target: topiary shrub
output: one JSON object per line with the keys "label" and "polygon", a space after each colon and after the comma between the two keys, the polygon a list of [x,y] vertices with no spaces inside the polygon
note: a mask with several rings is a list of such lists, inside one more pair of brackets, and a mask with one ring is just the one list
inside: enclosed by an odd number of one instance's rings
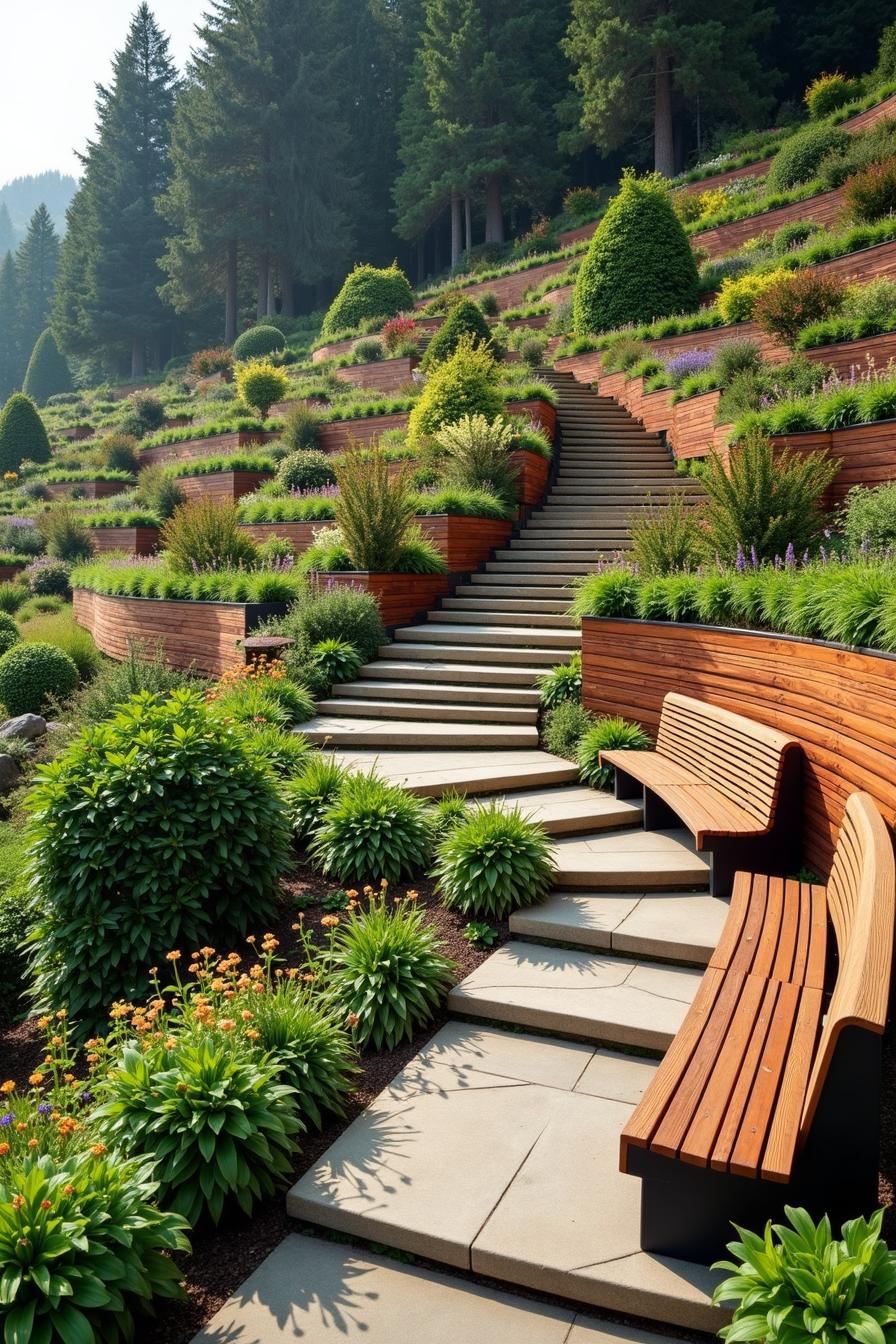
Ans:
{"label": "topiary shrub", "polygon": [[312,450],[302,450],[291,453],[279,463],[276,480],[288,491],[301,491],[314,490],[334,484],[336,479],[332,459],[324,453]]}
{"label": "topiary shrub", "polygon": [[454,424],[466,416],[483,416],[489,421],[493,421],[504,412],[504,402],[498,386],[498,368],[491,354],[485,349],[475,346],[467,336],[462,338],[453,355],[435,368],[428,377],[422,394],[411,412],[407,434],[408,442],[414,445],[435,434],[444,425]]}
{"label": "topiary shrub", "polygon": [[858,173],[847,182],[844,191],[845,205],[850,215],[857,221],[870,223],[893,214],[896,209],[896,155],[881,163],[873,164],[863,171]]}
{"label": "topiary shrub", "polygon": [[246,404],[256,409],[263,420],[266,419],[272,405],[284,397],[289,387],[289,382],[284,372],[265,359],[253,359],[241,363],[236,367],[235,380],[239,395]]}
{"label": "topiary shrub", "polygon": [[40,714],[49,709],[52,702],[61,702],[73,693],[78,686],[79,678],[77,667],[73,660],[59,648],[47,643],[34,642],[17,644],[0,657],[0,701],[5,707],[9,716],[13,717],[26,713]]}
{"label": "topiary shrub", "polygon": [[373,774],[358,774],[348,778],[336,797],[324,811],[313,839],[310,852],[325,874],[341,882],[365,883],[383,879],[394,883],[419,872],[430,859],[432,837],[426,804],[400,786],[388,784]]}
{"label": "topiary shrub", "polygon": [[698,269],[686,233],[673,208],[668,188],[657,174],[639,180],[628,171],[623,176],[618,194],[613,198],[594,236],[577,275],[573,308],[574,330],[581,335],[610,329],[633,323],[647,323],[667,314],[691,311],[699,304]]}
{"label": "topiary shrub", "polygon": [[233,359],[239,361],[264,357],[284,349],[285,339],[282,333],[276,327],[262,324],[248,329],[239,335],[233,345]]}
{"label": "topiary shrub", "polygon": [[51,330],[47,329],[38,338],[30,357],[22,387],[23,393],[39,405],[45,405],[51,396],[70,392],[73,387],[71,373],[67,361],[61,353]]}
{"label": "topiary shrub", "polygon": [[842,106],[860,96],[862,86],[860,80],[849,79],[840,73],[818,75],[807,88],[804,95],[804,101],[813,121],[822,120]]}
{"label": "topiary shrub", "polygon": [[582,780],[592,788],[603,789],[610,783],[613,772],[611,767],[600,765],[600,752],[615,750],[645,750],[651,747],[651,741],[647,733],[637,724],[629,722],[619,716],[602,718],[586,731],[580,740],[576,756]]}
{"label": "topiary shrub", "polygon": [[503,919],[516,909],[542,900],[552,884],[554,873],[550,840],[543,828],[527,819],[518,808],[506,809],[495,802],[473,808],[467,820],[451,831],[438,847],[435,872],[443,902],[467,915]]}
{"label": "topiary shrub", "polygon": [[52,455],[50,443],[46,429],[33,401],[22,393],[15,393],[9,398],[0,414],[0,473],[10,471],[18,472],[23,461],[42,463],[50,461]]}
{"label": "topiary shrub", "polygon": [[840,128],[831,126],[808,126],[788,138],[775,155],[770,166],[766,181],[766,188],[769,193],[786,191],[813,179],[823,159],[835,152],[845,152],[849,145],[849,134]]}
{"label": "topiary shrub", "polygon": [[425,372],[442,363],[454,353],[463,337],[469,337],[472,343],[480,344],[494,354],[490,327],[481,309],[472,300],[466,299],[458,303],[450,312],[442,325],[433,335],[422,358],[420,367]]}
{"label": "topiary shrub", "polygon": [[322,328],[322,336],[327,337],[340,331],[355,328],[366,320],[379,319],[385,320],[413,307],[414,293],[406,276],[395,261],[390,267],[380,269],[368,264],[360,264],[348,275],[326,314]]}
{"label": "topiary shrub", "polygon": [[[225,946],[245,936],[250,921],[266,920],[274,908],[280,876],[287,866],[290,832],[288,812],[274,777],[247,744],[244,730],[221,721],[196,690],[181,689],[167,697],[141,692],[107,721],[88,729],[38,774],[29,797],[29,836],[37,925],[31,953],[35,992],[42,1004],[66,1006],[86,1032],[97,1027],[114,999],[134,1000],[146,991],[148,968],[178,946],[194,949],[215,938]],[[0,659],[0,696],[2,700],[3,662],[19,653],[15,650]]]}

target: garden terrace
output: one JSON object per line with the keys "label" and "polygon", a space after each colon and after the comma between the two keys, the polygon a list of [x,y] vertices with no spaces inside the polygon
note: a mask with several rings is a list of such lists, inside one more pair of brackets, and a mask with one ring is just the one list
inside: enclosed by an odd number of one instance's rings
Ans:
{"label": "garden terrace", "polygon": [[[506,545],[513,530],[512,521],[458,514],[434,514],[428,513],[415,516],[415,522],[443,557],[451,574],[468,574],[477,569],[488,559],[494,549]],[[275,521],[264,523],[243,523],[241,528],[259,544],[272,537],[279,537],[289,542],[299,555],[313,544],[316,534],[326,522],[317,520],[305,522]]]}
{"label": "garden terrace", "polygon": [[274,477],[273,465],[267,468],[257,470],[236,468],[185,474],[178,471],[174,477],[180,490],[186,499],[206,498],[219,502],[232,502],[256,491],[260,485]]}
{"label": "garden terrace", "polygon": [[385,394],[397,394],[413,381],[413,373],[419,362],[419,356],[405,356],[397,358],[389,358],[369,363],[349,365],[335,370],[335,377],[341,381],[355,386]]}
{"label": "garden terrace", "polygon": [[91,524],[89,534],[90,543],[95,554],[122,553],[135,556],[151,556],[158,550],[160,530],[158,526],[145,524],[129,526],[125,524],[110,526]]}
{"label": "garden terrace", "polygon": [[218,434],[195,438],[185,437],[171,438],[168,442],[151,443],[138,449],[138,460],[141,466],[175,463],[186,458],[199,458],[230,453],[242,448],[269,442],[279,437],[279,430],[234,430],[224,429]]}
{"label": "garden terrace", "polygon": [[46,480],[44,484],[50,498],[57,500],[78,496],[85,499],[100,499],[114,497],[120,495],[124,486],[131,482],[131,478],[104,479],[87,475],[70,480]]}
{"label": "garden terrace", "polygon": [[692,244],[706,254],[710,259],[722,256],[734,250],[761,233],[774,231],[787,223],[808,220],[829,227],[837,221],[843,211],[844,195],[842,187],[737,219],[691,235]]}
{"label": "garden terrace", "polygon": [[[558,260],[540,263],[531,261],[524,263],[517,269],[495,274],[488,278],[465,283],[460,277],[451,287],[462,291],[465,297],[475,298],[487,292],[493,292],[497,297],[500,308],[512,308],[522,303],[529,291],[536,288],[550,278],[562,274],[576,255],[572,253]],[[419,300],[416,306],[418,310],[425,307],[431,296]]]}

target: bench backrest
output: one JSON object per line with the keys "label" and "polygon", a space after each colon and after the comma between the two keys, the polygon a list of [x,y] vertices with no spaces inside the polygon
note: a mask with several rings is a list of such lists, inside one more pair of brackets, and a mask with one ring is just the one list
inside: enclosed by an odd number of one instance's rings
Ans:
{"label": "bench backrest", "polygon": [[884,1031],[889,997],[896,907],[896,867],[890,833],[872,798],[865,793],[854,793],[847,801],[827,888],[828,910],[836,939],[838,954],[837,976],[813,1062],[800,1129],[801,1138],[805,1140],[816,1111],[840,1033],[846,1027],[857,1026],[880,1035]]}
{"label": "bench backrest", "polygon": [[797,741],[762,724],[699,700],[672,692],[664,697],[656,748],[657,752],[683,765],[746,811],[765,827],[771,825],[777,800],[784,753],[799,748]]}

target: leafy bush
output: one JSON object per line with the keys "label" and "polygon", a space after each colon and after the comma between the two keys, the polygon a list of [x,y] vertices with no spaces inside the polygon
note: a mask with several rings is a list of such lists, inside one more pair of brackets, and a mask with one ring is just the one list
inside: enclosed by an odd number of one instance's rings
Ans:
{"label": "leafy bush", "polygon": [[249,536],[240,529],[240,516],[236,504],[230,501],[219,502],[208,496],[199,496],[178,506],[162,528],[160,542],[170,566],[177,573],[187,574],[229,567],[251,566],[257,558],[257,548]]}
{"label": "leafy bush", "polygon": [[415,445],[435,434],[445,425],[453,424],[465,417],[481,415],[491,422],[504,411],[504,402],[498,384],[498,368],[491,354],[483,348],[475,346],[469,339],[462,339],[453,355],[435,368],[428,377],[422,393],[410,414],[407,435],[408,444]]}
{"label": "leafy bush", "polygon": [[70,505],[60,504],[50,509],[38,517],[38,530],[44,542],[47,554],[57,559],[71,563],[90,558],[93,553],[89,531],[82,518]]}
{"label": "leafy bush", "polygon": [[468,818],[469,812],[466,795],[454,789],[447,789],[431,807],[431,822],[434,844],[438,842]]}
{"label": "leafy bush", "polygon": [[49,1344],[56,1341],[124,1341],[137,1338],[138,1322],[155,1300],[183,1297],[179,1269],[169,1253],[191,1249],[185,1233],[189,1226],[177,1213],[161,1212],[156,1205],[158,1185],[151,1161],[106,1154],[101,1144],[99,1153],[83,1150],[61,1159],[48,1155],[26,1157],[20,1165],[8,1164],[0,1177],[0,1255],[6,1340]]}
{"label": "leafy bush", "polygon": [[771,272],[754,274],[750,273],[735,278],[725,277],[722,282],[717,299],[717,308],[725,324],[748,321],[752,318],[755,304],[762,293],[767,289],[774,286],[791,273],[782,268]]}
{"label": "leafy bush", "polygon": [[290,408],[286,415],[280,441],[289,454],[316,449],[318,444],[319,418],[313,410],[300,402]]}
{"label": "leafy bush", "polygon": [[[200,947],[212,934],[228,941],[244,936],[249,922],[270,912],[288,856],[289,826],[287,810],[271,775],[246,745],[243,732],[222,722],[204,703],[199,691],[176,690],[167,699],[142,692],[105,722],[88,729],[38,775],[29,797],[31,858],[38,923],[32,953],[36,992],[42,1001],[55,1007],[65,1004],[86,1031],[95,1026],[114,999],[133,999],[146,983],[147,969],[180,943]],[[0,699],[3,668],[0,658]]]}
{"label": "leafy bush", "polygon": [[874,551],[890,549],[896,546],[896,483],[888,483],[872,488],[857,486],[850,490],[840,517],[840,526],[849,551],[856,553],[869,548]]}
{"label": "leafy bush", "polygon": [[843,152],[847,149],[849,141],[848,133],[838,127],[828,126],[808,126],[788,138],[775,155],[766,178],[766,190],[770,194],[786,191],[813,179],[823,159],[835,152]]}
{"label": "leafy bush", "polygon": [[482,313],[487,317],[497,317],[500,311],[500,303],[497,294],[493,291],[486,291],[478,295],[478,305]]}
{"label": "leafy bush", "polygon": [[194,353],[190,360],[190,370],[197,378],[206,378],[217,373],[229,374],[233,371],[234,352],[226,347],[215,347]]}
{"label": "leafy bush", "polygon": [[[863,222],[873,222],[893,214],[896,209],[896,155],[881,163],[873,164],[848,181],[844,190],[845,207],[854,219]],[[2,445],[2,432],[0,432],[0,445]]]}
{"label": "leafy bush", "polygon": [[380,336],[382,342],[389,354],[394,356],[403,348],[417,344],[419,334],[415,320],[411,317],[399,317],[392,318],[384,324]]}
{"label": "leafy bush", "polygon": [[878,61],[872,76],[876,87],[896,80],[896,20],[884,28],[879,39],[878,54]]}
{"label": "leafy bush", "polygon": [[783,225],[776,230],[773,236],[772,243],[775,254],[785,254],[803,246],[811,237],[823,231],[823,227],[815,221],[793,221]]}
{"label": "leafy bush", "polygon": [[557,665],[539,678],[540,700],[544,708],[551,709],[567,701],[581,702],[582,674],[581,653],[577,651],[570,656],[569,662]]}
{"label": "leafy bush", "polygon": [[432,837],[426,804],[400,786],[386,783],[374,775],[358,774],[348,778],[337,796],[323,812],[311,846],[311,853],[325,874],[343,882],[368,882],[385,878],[391,883],[420,871],[430,859]]}
{"label": "leafy bush", "polygon": [[72,388],[71,372],[67,361],[60,351],[51,330],[47,329],[39,336],[30,356],[22,387],[23,393],[38,405],[45,405],[52,395],[69,392]]}
{"label": "leafy bush", "polygon": [[698,275],[690,243],[672,205],[668,190],[657,175],[638,180],[631,172],[623,175],[618,195],[614,197],[596,231],[577,276],[574,303],[574,328],[578,334],[607,330],[635,322],[649,322],[661,315],[694,309],[698,301]]}
{"label": "leafy bush", "polygon": [[288,491],[305,491],[318,489],[333,484],[336,478],[332,459],[325,454],[314,450],[304,450],[291,453],[280,462],[277,471],[277,482]]}
{"label": "leafy bush", "polygon": [[35,616],[22,625],[22,638],[29,643],[37,642],[51,645],[69,656],[76,666],[80,680],[85,681],[94,676],[103,664],[103,659],[89,632],[76,623],[69,607],[61,612]]}
{"label": "leafy bush", "polygon": [[333,998],[348,1020],[354,1022],[354,1035],[360,1046],[381,1050],[394,1050],[403,1040],[411,1039],[416,1029],[430,1020],[453,982],[456,965],[444,955],[434,929],[426,923],[423,912],[412,899],[387,904],[385,889],[382,895],[371,897],[368,908],[353,907],[334,931],[329,960]]}
{"label": "leafy bush", "polygon": [[554,872],[549,839],[541,827],[527,819],[518,808],[506,810],[496,803],[473,807],[467,820],[455,828],[438,846],[435,874],[444,903],[466,915],[480,915],[502,919],[515,909],[542,900],[552,883]]}
{"label": "leafy bush", "polygon": [[584,709],[580,702],[570,699],[559,704],[548,713],[545,720],[542,737],[545,749],[552,754],[571,760],[576,760],[579,741],[594,721],[594,716]]}
{"label": "leafy bush", "polygon": [[824,320],[838,312],[843,303],[844,287],[841,281],[835,277],[829,277],[809,269],[795,271],[768,288],[755,299],[753,317],[763,331],[792,347],[803,327],[810,323]]}
{"label": "leafy bush", "polygon": [[125,413],[119,427],[122,433],[141,438],[160,429],[165,419],[165,409],[161,400],[152,393],[145,391],[138,391],[131,394],[126,403]]}
{"label": "leafy bush", "polygon": [[640,726],[616,716],[598,719],[585,733],[579,741],[577,760],[582,780],[592,788],[605,789],[612,779],[612,768],[600,765],[600,752],[615,750],[644,750],[650,748],[651,740]]}
{"label": "leafy bush", "polygon": [[681,492],[673,492],[660,504],[650,504],[633,515],[629,522],[632,550],[631,558],[641,573],[652,576],[696,569],[704,555],[705,544],[698,513]]}
{"label": "leafy bush", "polygon": [[725,387],[735,377],[741,373],[757,370],[762,367],[762,355],[759,347],[755,342],[745,338],[734,337],[723,342],[715,350],[714,369],[721,384]]}
{"label": "leafy bush", "polygon": [[351,353],[353,363],[363,364],[382,361],[385,352],[383,342],[375,337],[363,337],[354,343]]}
{"label": "leafy bush", "polygon": [[237,1042],[183,1033],[169,1050],[164,1042],[151,1045],[145,1052],[133,1045],[125,1046],[104,1083],[104,1101],[95,1114],[111,1137],[128,1151],[153,1156],[160,1201],[195,1226],[207,1217],[217,1224],[228,1206],[235,1203],[248,1215],[258,1200],[271,1195],[287,1180],[300,1126],[292,1089],[276,1081],[275,1062],[263,1063]]}
{"label": "leafy bush", "polygon": [[286,674],[282,660],[261,660],[233,669],[225,674],[209,694],[208,699],[220,713],[244,723],[260,723],[263,719],[276,726],[304,723],[314,715],[314,704],[304,687],[293,682]]}
{"label": "leafy bush", "polygon": [[262,358],[285,349],[285,337],[276,327],[262,324],[248,329],[239,335],[233,345],[233,360],[240,361]]}
{"label": "leafy bush", "polygon": [[140,474],[136,494],[137,500],[160,519],[165,520],[171,517],[175,511],[184,501],[184,496],[176,481],[163,465],[152,465],[143,469]]}
{"label": "leafy bush", "polygon": [[355,328],[368,319],[387,319],[414,307],[414,293],[407,278],[396,262],[387,268],[380,269],[370,265],[357,265],[347,277],[325,316],[322,328],[322,337],[329,337],[340,331]]}
{"label": "leafy bush", "polygon": [[452,308],[441,327],[434,333],[426,349],[420,366],[423,371],[427,372],[453,355],[462,339],[467,336],[472,344],[482,345],[494,354],[491,330],[481,308],[470,299],[464,299]]}
{"label": "leafy bush", "polygon": [[132,640],[125,658],[120,662],[106,661],[101,663],[98,675],[78,693],[76,701],[76,720],[90,725],[104,720],[133,696],[143,691],[162,696],[191,684],[192,680],[187,674],[166,664],[163,646],[152,647]]}
{"label": "leafy bush", "polygon": [[105,469],[135,474],[139,469],[139,462],[137,456],[137,440],[131,435],[116,432],[106,436],[98,446],[102,464]]}
{"label": "leafy bush", "polygon": [[334,756],[320,752],[311,752],[300,770],[289,783],[287,790],[287,799],[294,835],[298,841],[306,841],[317,828],[325,811],[336,801],[349,775],[345,768],[338,764]]}
{"label": "leafy bush", "polygon": [[50,644],[36,642],[17,644],[0,657],[0,700],[11,717],[30,712],[40,714],[72,694],[78,685],[79,678],[77,666],[67,654]]}
{"label": "leafy bush", "polygon": [[288,380],[285,374],[268,360],[262,359],[253,359],[238,365],[235,372],[236,387],[241,400],[258,411],[262,419],[266,419],[271,406],[285,396],[289,386]]}
{"label": "leafy bush", "polygon": [[822,120],[842,106],[858,97],[861,92],[861,81],[847,78],[839,73],[818,75],[807,88],[804,95],[804,100],[813,121]]}
{"label": "leafy bush", "polygon": [[[330,591],[323,589],[311,590],[280,624],[280,632],[295,639],[297,656],[307,658],[312,647],[323,640],[337,638],[350,643],[358,652],[365,663],[373,659],[385,641],[385,632],[376,600],[371,594],[354,589],[341,587]],[[286,660],[289,667],[290,654],[294,651],[288,651]]]}
{"label": "leafy bush", "polygon": [[320,670],[330,685],[353,680],[362,665],[362,658],[358,651],[351,643],[339,638],[328,638],[312,645],[310,651],[311,660]]}
{"label": "leafy bush", "polygon": [[29,925],[27,909],[27,881],[24,874],[26,853],[26,843],[22,827],[12,822],[2,822],[0,826],[0,954],[5,972],[0,982],[0,1025],[5,1026],[20,1018],[25,1011],[22,999],[26,982],[26,964],[23,948]]}
{"label": "leafy bush", "polygon": [[52,453],[46,429],[33,401],[22,393],[14,393],[8,400],[0,413],[0,472],[18,472],[23,461],[45,463],[51,460]]}
{"label": "leafy bush", "polygon": [[730,1274],[714,1291],[714,1303],[736,1303],[731,1324],[720,1329],[721,1338],[733,1341],[764,1341],[774,1344],[823,1339],[830,1344],[851,1344],[855,1339],[877,1344],[886,1339],[896,1304],[894,1281],[896,1258],[881,1238],[884,1209],[878,1209],[870,1219],[858,1218],[843,1224],[840,1238],[834,1238],[827,1215],[816,1224],[804,1209],[784,1207],[789,1226],[767,1224],[763,1236],[735,1227],[740,1239],[727,1244],[734,1261],[721,1261],[712,1267]]}
{"label": "leafy bush", "polygon": [[327,1115],[344,1115],[344,1102],[352,1088],[357,1069],[354,1052],[347,1033],[332,1008],[315,999],[295,982],[281,977],[266,994],[253,995],[251,1002],[252,1026],[258,1033],[257,1048],[269,1056],[276,1068],[278,1080],[293,1089],[301,1123],[308,1128],[321,1128]]}
{"label": "leafy bush", "polygon": [[405,470],[392,476],[388,459],[379,448],[367,453],[349,452],[339,457],[335,469],[339,493],[334,501],[334,516],[350,561],[355,569],[389,573],[414,572],[443,572],[446,567],[440,555],[412,526],[416,505],[416,495]]}
{"label": "leafy bush", "polygon": [[12,615],[4,611],[0,613],[0,657],[20,641],[21,635],[17,624]]}
{"label": "leafy bush", "polygon": [[0,611],[14,615],[29,598],[28,589],[20,584],[8,582],[0,583]]}
{"label": "leafy bush", "polygon": [[638,591],[638,581],[631,569],[621,567],[606,569],[585,577],[578,582],[576,593],[572,606],[572,614],[580,619],[584,616],[599,616],[625,618],[635,616]]}
{"label": "leafy bush", "polygon": [[487,490],[508,506],[515,506],[518,498],[517,477],[509,457],[514,437],[514,427],[502,416],[497,416],[491,422],[481,415],[467,415],[454,423],[443,426],[436,436],[436,444],[446,452],[448,459],[444,478],[448,486],[461,490]]}
{"label": "leafy bush", "polygon": [[600,198],[598,193],[595,189],[586,187],[574,187],[567,190],[563,200],[563,213],[575,220],[586,220],[594,216],[600,205]]}

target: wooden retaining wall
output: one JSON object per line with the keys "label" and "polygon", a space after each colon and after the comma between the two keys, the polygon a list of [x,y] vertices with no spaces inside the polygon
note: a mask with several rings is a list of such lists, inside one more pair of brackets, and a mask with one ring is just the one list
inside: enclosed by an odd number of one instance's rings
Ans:
{"label": "wooden retaining wall", "polygon": [[139,449],[137,455],[139,466],[166,464],[194,458],[231,455],[243,448],[268,442],[279,437],[278,431],[235,431],[204,438],[190,439],[174,443]]}
{"label": "wooden retaining wall", "polygon": [[334,374],[340,381],[384,394],[396,394],[413,381],[413,372],[419,363],[419,356],[410,356],[352,365],[337,369]]}
{"label": "wooden retaining wall", "polygon": [[783,225],[791,222],[807,220],[826,226],[833,225],[843,211],[844,199],[843,187],[777,208],[755,214],[691,235],[692,246],[711,258],[721,256],[736,249],[749,240],[765,233],[772,234]]}
{"label": "wooden retaining wall", "polygon": [[89,536],[94,552],[100,554],[122,551],[135,556],[147,556],[155,553],[158,547],[160,528],[153,526],[117,527],[90,527]]}
{"label": "wooden retaining wall", "polygon": [[204,473],[176,478],[176,484],[186,499],[210,499],[217,503],[233,502],[248,494],[252,493],[264,482],[273,479],[274,473],[270,471],[238,471]]}
{"label": "wooden retaining wall", "polygon": [[128,488],[128,483],[123,481],[87,480],[80,481],[47,483],[46,487],[49,497],[55,500],[69,498],[76,494],[80,499],[99,499],[112,497],[120,494]]}
{"label": "wooden retaining wall", "polygon": [[[454,515],[418,515],[414,520],[425,536],[429,538],[446,561],[450,572],[456,574],[473,572],[488,559],[493,550],[506,545],[514,526],[512,522],[492,519]],[[278,537],[288,541],[300,555],[314,542],[315,532],[332,525],[327,519],[311,522],[274,522],[242,525],[242,529],[256,541],[262,543],[272,537]]]}
{"label": "wooden retaining wall", "polygon": [[389,628],[400,626],[415,620],[435,606],[438,600],[450,592],[450,581],[448,575],[381,574],[361,571],[326,574],[313,572],[312,576],[325,591],[338,587],[353,587],[372,594],[376,598],[384,625]]}

